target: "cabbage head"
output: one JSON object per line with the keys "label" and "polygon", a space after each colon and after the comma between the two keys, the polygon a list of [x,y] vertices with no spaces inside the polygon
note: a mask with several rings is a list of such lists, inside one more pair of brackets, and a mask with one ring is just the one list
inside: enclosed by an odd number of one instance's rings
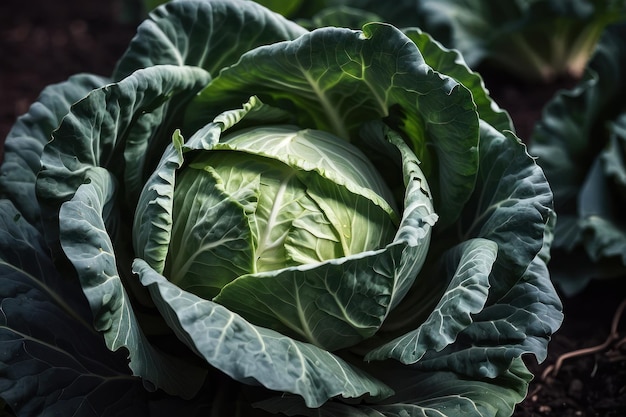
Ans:
{"label": "cabbage head", "polygon": [[388,24],[370,23],[357,30],[329,26],[310,31],[250,1],[183,1],[161,5],[143,22],[110,78],[83,73],[45,89],[26,115],[20,117],[7,137],[0,179],[0,341],[0,397],[17,416],[203,415],[210,416],[300,415],[305,416],[507,416],[524,397],[531,377],[522,357],[545,358],[548,340],[561,323],[561,305],[546,270],[554,220],[551,192],[544,175],[515,134],[508,115],[491,100],[479,76],[469,70],[458,53],[447,50],[418,29],[401,31]]}

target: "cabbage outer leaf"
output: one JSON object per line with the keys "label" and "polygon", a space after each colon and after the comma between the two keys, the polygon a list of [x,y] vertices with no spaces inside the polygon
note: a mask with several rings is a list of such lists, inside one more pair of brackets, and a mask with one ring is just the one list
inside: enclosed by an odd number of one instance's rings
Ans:
{"label": "cabbage outer leaf", "polygon": [[416,329],[370,352],[365,356],[365,360],[395,358],[405,364],[412,364],[418,362],[428,350],[440,350],[455,341],[459,333],[472,323],[472,315],[481,311],[485,304],[489,291],[489,275],[498,252],[498,247],[494,242],[483,239],[473,239],[464,242],[446,253],[445,260],[446,268],[452,268],[450,284],[432,312],[426,321]]}
{"label": "cabbage outer leaf", "polygon": [[[510,133],[504,134],[481,122],[481,167],[476,193],[469,202],[467,214],[459,223],[458,231],[463,236],[458,247],[447,248],[439,247],[438,242],[450,243],[452,236],[446,231],[439,235],[435,233],[430,250],[433,258],[444,262],[427,262],[415,282],[413,290],[388,319],[390,332],[402,334],[368,354],[371,359],[393,358],[406,363],[423,363],[428,355],[446,348],[455,349],[462,345],[455,341],[475,324],[476,317],[487,311],[505,311],[508,301],[502,301],[523,287],[522,281],[529,267],[545,249],[544,244],[551,232],[553,213],[551,202],[551,191],[541,169],[528,157],[524,145]],[[479,376],[489,368],[490,375],[497,375],[498,369],[506,369],[513,358],[519,355],[516,342],[502,350],[500,345],[494,352],[502,355],[501,359],[481,370],[478,355],[460,371]],[[534,313],[524,319],[529,323],[527,336],[530,349],[537,357],[544,357],[546,340],[540,336],[547,328],[535,318]],[[553,317],[549,328],[555,331],[560,323],[560,304],[553,289],[548,286],[546,302]],[[464,260],[478,262],[472,271],[470,285],[459,286],[459,280],[465,279]],[[419,327],[401,332],[403,323],[407,323],[406,316],[417,320],[418,315],[424,315],[424,321]],[[432,288],[440,288],[442,281],[445,285],[440,295],[432,296]],[[492,361],[490,350],[484,350],[486,364]],[[512,238],[519,235],[520,228],[524,228],[524,239]],[[503,314],[502,321],[512,320],[508,314]],[[441,315],[445,315],[446,326],[442,326]],[[536,340],[530,329],[538,330]],[[461,256],[454,252],[459,250],[468,254]],[[538,274],[536,278],[539,286],[542,274]],[[541,255],[540,261],[545,265],[545,256]],[[536,294],[536,290],[531,287],[529,293]],[[492,309],[492,303],[500,307]],[[532,308],[544,308],[538,304]],[[520,335],[518,342],[525,340]],[[433,297],[438,303],[432,304]]]}
{"label": "cabbage outer leaf", "polygon": [[108,347],[113,351],[124,348],[130,351],[130,367],[135,375],[140,376],[153,386],[147,385],[149,389],[161,388],[168,392],[186,398],[192,398],[200,388],[206,374],[203,370],[186,363],[183,359],[170,357],[159,351],[147,340],[141,329],[129,297],[125,289],[116,266],[116,254],[104,223],[104,207],[113,199],[116,188],[116,181],[105,169],[99,167],[89,170],[88,177],[89,182],[80,186],[71,200],[63,204],[59,213],[61,242],[64,252],[77,271],[83,291],[88,301],[94,317],[94,326],[96,330],[103,333]]}
{"label": "cabbage outer leaf", "polygon": [[313,410],[304,407],[301,400],[295,397],[274,398],[257,403],[257,406],[273,413],[282,413],[289,416],[328,417],[427,417],[435,416],[456,417],[476,416],[481,417],[508,417],[514,412],[514,405],[526,397],[526,387],[532,378],[532,374],[528,372],[522,360],[518,358],[513,363],[511,367],[494,379],[480,379],[468,380],[453,372],[421,373],[393,363],[385,363],[380,371],[397,384],[397,394],[380,404],[376,405],[361,404],[353,405],[335,402],[326,404],[319,409]]}
{"label": "cabbage outer leaf", "polygon": [[254,2],[244,2],[239,0],[227,1],[173,1],[152,11],[147,19],[139,26],[137,34],[130,44],[126,52],[119,60],[112,79],[121,80],[137,70],[157,65],[199,66],[212,74],[216,74],[223,68],[235,63],[243,53],[262,45],[293,39],[307,32],[304,28],[260,6]]}
{"label": "cabbage outer leaf", "polygon": [[133,267],[144,285],[149,287],[160,311],[181,339],[198,354],[214,366],[238,381],[261,384],[269,389],[297,394],[302,397],[308,407],[312,408],[320,406],[332,397],[355,398],[367,395],[375,399],[385,398],[392,394],[391,390],[384,384],[329,352],[306,343],[302,343],[269,329],[252,325],[238,315],[217,303],[203,299],[181,289],[156,272],[144,261],[137,259]]}
{"label": "cabbage outer leaf", "polygon": [[[112,243],[118,239],[124,240],[126,231],[120,229],[122,209],[111,201],[118,191],[124,165],[118,162],[126,141],[149,141],[161,120],[146,110],[154,110],[156,116],[164,116],[160,110],[164,97],[170,97],[170,104],[183,99],[208,81],[208,74],[200,68],[161,66],[138,71],[121,82],[107,85],[94,91],[71,107],[71,111],[53,135],[54,139],[44,149],[42,156],[43,168],[38,177],[37,192],[41,201],[47,240],[54,250],[58,238],[68,260],[75,267],[93,313],[96,328],[103,333],[108,347],[114,351],[125,346],[129,351],[131,369],[149,382],[168,391],[188,398],[201,387],[202,373],[176,361],[171,361],[147,343],[134,316],[130,301],[122,283],[118,265],[124,266],[125,261],[122,241],[115,252]],[[187,369],[190,376],[178,379],[175,374],[182,369]],[[72,201],[80,187],[81,193]],[[61,203],[73,201],[62,208]],[[141,159],[132,162],[141,165]],[[101,170],[109,168],[106,175]]]}
{"label": "cabbage outer leaf", "polygon": [[112,352],[106,347],[101,334],[95,331],[90,320],[91,312],[79,285],[70,279],[74,272],[63,272],[54,266],[43,237],[16,209],[10,201],[2,199],[0,203],[0,298],[2,302],[2,314],[0,318],[0,390],[3,399],[17,415],[50,417],[61,415],[94,415],[112,417],[124,414],[160,416],[168,416],[188,409],[189,404],[173,397],[162,399],[154,397],[145,389],[142,380],[131,375],[124,352]]}
{"label": "cabbage outer leaf", "polygon": [[[144,167],[147,162],[147,148],[157,148],[160,137],[157,133],[166,116],[166,110],[169,106],[176,107],[178,101],[183,101],[208,82],[210,76],[202,69],[191,67],[157,66],[138,71],[121,82],[110,84],[92,91],[84,98],[72,106],[70,111],[53,135],[53,140],[45,147],[41,157],[42,168],[36,181],[36,192],[42,208],[42,216],[48,241],[54,247],[58,239],[58,211],[61,204],[69,200],[84,181],[86,171],[95,166],[107,167],[120,181],[126,180],[127,204],[133,207],[143,183],[138,182],[141,176],[138,167]],[[129,146],[135,151],[129,154],[126,150]],[[94,114],[99,116],[94,124]]]}
{"label": "cabbage outer leaf", "polygon": [[458,50],[446,48],[434,39],[430,35],[415,27],[402,29],[404,33],[416,44],[422,53],[426,63],[441,73],[450,76],[472,92],[472,95],[481,119],[500,131],[510,130],[515,131],[511,118],[505,110],[500,108],[489,95],[482,78],[479,74],[471,70]]}
{"label": "cabbage outer leaf", "polygon": [[0,188],[3,197],[9,198],[30,223],[36,226],[39,230],[43,230],[40,221],[40,210],[35,193],[35,185],[36,177],[41,167],[40,157],[46,144],[50,141],[53,130],[58,127],[63,117],[67,114],[71,105],[85,96],[92,90],[108,83],[109,79],[89,74],[78,74],[61,83],[48,86],[41,93],[36,102],[32,104],[27,113],[18,118],[8,134],[4,146],[4,160],[0,168]]}

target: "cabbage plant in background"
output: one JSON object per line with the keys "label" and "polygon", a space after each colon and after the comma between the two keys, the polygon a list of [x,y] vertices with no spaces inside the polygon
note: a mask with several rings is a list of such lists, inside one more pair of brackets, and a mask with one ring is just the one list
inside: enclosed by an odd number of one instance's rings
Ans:
{"label": "cabbage plant in background", "polygon": [[[518,0],[507,2],[492,0],[423,0],[416,3],[422,27],[445,45],[461,51],[469,65],[474,68],[480,64],[505,71],[527,81],[536,82],[549,82],[560,76],[580,78],[587,62],[604,28],[609,24],[626,18],[626,2],[622,0],[580,0],[572,1],[550,0]],[[406,1],[406,9],[414,2]],[[397,18],[408,15],[397,13]]]}
{"label": "cabbage plant in background", "polygon": [[531,154],[538,156],[538,162],[544,169],[553,189],[556,209],[559,219],[556,229],[551,268],[552,275],[566,294],[571,295],[581,291],[592,278],[623,276],[626,272],[626,224],[623,214],[626,210],[626,98],[626,81],[624,77],[626,69],[626,23],[619,23],[607,28],[586,70],[584,79],[571,90],[559,92],[546,106],[541,120],[537,125],[531,137]]}
{"label": "cabbage plant in background", "polygon": [[387,24],[371,23],[358,30],[330,27],[310,31],[251,1],[175,1],[156,8],[141,26],[110,78],[82,73],[46,89],[8,134],[0,179],[0,280],[1,302],[0,397],[16,415],[207,415],[399,416],[403,415],[508,416],[526,394],[531,375],[522,359],[526,354],[543,361],[550,336],[562,322],[561,306],[546,269],[554,222],[551,190],[542,171],[513,132],[508,115],[489,98],[478,75],[470,71],[457,53],[445,49],[416,28],[403,32]]}

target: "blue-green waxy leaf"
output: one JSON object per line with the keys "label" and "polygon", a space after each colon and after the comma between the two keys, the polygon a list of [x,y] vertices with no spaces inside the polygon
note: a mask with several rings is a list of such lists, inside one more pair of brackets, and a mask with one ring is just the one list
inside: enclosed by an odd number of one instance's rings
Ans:
{"label": "blue-green waxy leaf", "polygon": [[457,343],[449,345],[440,352],[429,351],[415,366],[420,372],[435,372],[451,370],[458,374],[466,375],[472,378],[494,378],[506,371],[514,361],[526,354],[534,354],[538,361],[543,361],[546,356],[548,339],[545,335],[551,335],[557,330],[563,319],[562,306],[551,283],[545,280],[548,271],[544,261],[538,257],[533,260],[517,285],[512,288],[510,292],[496,302],[487,304],[484,309],[472,317],[472,322],[461,334]]}
{"label": "blue-green waxy leaf", "polygon": [[133,207],[143,184],[145,171],[152,163],[153,153],[158,153],[157,163],[163,148],[159,149],[160,142],[170,143],[173,130],[167,123],[171,115],[166,110],[176,111],[176,106],[193,94],[210,80],[208,74],[202,69],[191,67],[158,66],[138,71],[122,81],[94,90],[74,105],[59,127],[53,134],[53,140],[46,145],[41,157],[42,169],[36,184],[37,196],[41,204],[47,239],[52,242],[56,241],[57,217],[59,206],[70,199],[78,187],[83,183],[86,173],[91,167],[98,166],[108,168],[120,181],[124,181],[128,204]]}
{"label": "blue-green waxy leaf", "polygon": [[0,200],[0,298],[2,302],[2,314],[0,318],[0,392],[3,400],[16,415],[51,417],[63,415],[112,417],[122,415],[142,415],[167,416],[186,407],[182,400],[174,398],[151,398],[140,378],[131,376],[125,352],[110,352],[101,335],[92,326],[89,306],[77,282],[67,278],[73,275],[73,271],[65,273],[55,268],[47,250],[43,237],[7,200]]}
{"label": "blue-green waxy leaf", "polygon": [[158,274],[143,261],[138,259],[132,267],[139,276],[143,284],[149,287],[159,309],[180,339],[211,364],[236,380],[247,383],[260,384],[269,389],[300,395],[308,407],[318,407],[333,397],[354,398],[369,396],[374,399],[385,398],[392,394],[391,390],[385,385],[331,353],[309,344],[296,341],[277,332],[250,324],[238,315],[220,305],[182,290]]}
{"label": "blue-green waxy leaf", "polygon": [[[551,240],[554,216],[550,203],[550,190],[543,174],[532,159],[528,158],[524,147],[515,137],[504,135],[487,125],[483,125],[481,141],[481,169],[477,183],[477,194],[471,198],[466,213],[473,213],[469,222],[460,221],[459,230],[467,237],[455,250],[436,256],[444,261],[440,270],[437,264],[428,264],[414,285],[415,290],[399,306],[400,315],[392,315],[389,319],[396,327],[406,321],[406,317],[420,318],[420,305],[427,304],[431,295],[427,290],[433,283],[431,276],[454,282],[465,275],[470,281],[460,286],[452,284],[435,298],[440,302],[415,330],[406,327],[402,335],[368,354],[371,359],[395,358],[409,362],[415,361],[414,369],[425,375],[448,371],[473,378],[496,378],[506,372],[521,355],[532,352],[540,361],[545,358],[548,336],[556,331],[562,320],[561,306],[555,291],[547,277],[546,256]],[[452,237],[445,231],[434,239],[430,249],[436,253],[438,243]],[[525,227],[524,240],[513,238],[515,227]],[[456,294],[466,301],[446,306],[447,301]],[[475,268],[464,270],[465,261],[475,262]],[[446,267],[447,261],[460,267],[457,271]],[[508,258],[512,252],[521,258],[518,262]],[[444,320],[436,320],[439,314],[447,314]]]}
{"label": "blue-green waxy leaf", "polygon": [[19,118],[7,136],[4,146],[4,160],[0,170],[0,195],[7,197],[11,200],[30,223],[40,228],[39,209],[35,194],[35,185],[36,177],[41,167],[40,158],[46,143],[50,141],[53,130],[57,128],[72,104],[85,96],[91,90],[100,87],[110,81],[106,78],[85,74],[71,76],[67,81],[46,87],[26,114]]}
{"label": "blue-green waxy leaf", "polygon": [[[547,280],[546,251],[551,239],[554,216],[551,203],[551,191],[541,169],[527,155],[524,145],[512,135],[498,132],[490,126],[481,124],[481,166],[475,195],[469,202],[467,212],[472,217],[461,220],[459,229],[467,239],[473,237],[487,239],[497,244],[498,254],[489,277],[489,296],[483,309],[472,317],[472,323],[460,334],[459,341],[439,352],[429,351],[417,365],[423,370],[430,369],[434,370],[453,369],[459,373],[480,377],[493,377],[509,367],[514,359],[525,353],[532,353],[540,359],[545,358],[546,336],[557,330],[562,319],[561,306],[553,287]],[[523,228],[524,234],[518,232]]]}
{"label": "blue-green waxy leaf", "polygon": [[380,404],[348,404],[337,402],[330,402],[315,410],[307,409],[300,399],[295,396],[275,398],[260,402],[257,406],[275,414],[283,413],[289,416],[332,417],[428,417],[436,416],[455,417],[477,416],[482,417],[509,417],[513,412],[515,404],[523,400],[527,393],[527,386],[532,378],[521,359],[517,359],[506,371],[492,379],[467,379],[454,372],[439,372],[435,373],[417,372],[408,367],[395,362],[381,362],[377,369],[379,375],[389,381],[396,391],[394,395]]}
{"label": "blue-green waxy leaf", "polygon": [[[80,325],[91,330],[90,315],[86,304],[80,301],[82,294],[78,286],[66,285],[59,285],[63,280],[61,271],[56,271],[43,240],[42,234],[32,226],[10,201],[4,199],[0,201],[0,232],[1,264],[3,269],[12,272],[0,275],[3,278],[11,276],[16,277],[15,283],[27,279],[26,286],[37,288],[58,305],[57,307],[61,309]],[[8,285],[0,288],[8,288]]]}
{"label": "blue-green waxy leaf", "polygon": [[552,204],[552,192],[543,172],[535,162],[529,157],[524,144],[510,132],[502,133],[485,123],[481,122],[481,158],[479,175],[475,194],[469,202],[459,226],[463,240],[474,237],[484,238],[494,241],[498,246],[498,258],[494,266],[492,285],[489,296],[496,299],[509,291],[525,272],[528,266],[542,249],[549,219],[554,215]]}
{"label": "blue-green waxy leaf", "polygon": [[332,350],[352,345],[373,335],[380,327],[390,311],[406,294],[425,259],[429,245],[431,229],[437,218],[433,211],[430,191],[415,156],[401,138],[389,131],[388,138],[402,155],[404,179],[406,186],[403,215],[395,238],[382,249],[362,252],[322,262],[241,276],[223,288],[215,300],[231,309],[240,313],[256,324],[279,330]]}
{"label": "blue-green waxy leaf", "polygon": [[182,153],[183,139],[179,131],[175,131],[172,140],[172,144],[165,149],[160,163],[146,182],[140,195],[135,213],[133,228],[133,245],[136,255],[147,261],[154,269],[161,273],[164,267],[171,235],[173,193],[175,181],[175,171],[183,165],[183,157]]}
{"label": "blue-green waxy leaf", "polygon": [[[548,269],[543,259],[539,256],[533,260],[517,285],[505,296],[476,315],[475,321],[476,325],[468,328],[468,334],[472,340],[481,340],[481,345],[490,347],[487,357],[502,359],[515,358],[527,353],[533,354],[540,363],[546,358],[549,339],[545,336],[554,334],[559,327],[563,319],[562,306],[550,281],[544,279],[548,274]],[[491,374],[496,374],[498,360],[491,360],[490,365],[483,365],[485,370],[492,365],[496,371]],[[498,345],[505,345],[508,349],[505,355],[498,351]],[[498,328],[498,336],[490,330]],[[491,333],[490,337],[484,336]]]}
{"label": "blue-green waxy leaf", "polygon": [[162,64],[195,66],[203,68],[213,75],[217,74],[221,69],[235,63],[242,54],[258,46],[293,39],[307,32],[304,28],[252,2],[243,2],[239,0],[227,1],[195,1],[171,2],[154,10],[138,28],[138,32],[123,57],[118,61],[113,79],[120,80],[136,70]]}
{"label": "blue-green waxy leaf", "polygon": [[478,116],[469,91],[451,78],[434,71],[427,65],[415,44],[397,29],[383,24],[368,24],[360,31],[336,28],[318,29],[291,41],[259,47],[244,54],[237,63],[223,70],[191,104],[187,112],[188,123],[196,125],[209,114],[238,105],[252,94],[258,95],[264,102],[291,109],[296,113],[299,127],[312,127],[358,143],[357,134],[361,125],[368,121],[387,118],[408,140],[421,163],[426,176],[435,179],[430,184],[442,227],[454,221],[473,189],[478,167]]}
{"label": "blue-green waxy leaf", "polygon": [[610,124],[608,128],[610,137],[608,142],[606,151],[602,155],[602,159],[604,163],[606,175],[613,180],[618,193],[623,194],[626,190],[626,110],[623,110]]}
{"label": "blue-green waxy leaf", "polygon": [[406,364],[418,362],[429,349],[439,351],[456,340],[458,334],[472,323],[471,315],[480,312],[484,306],[489,292],[489,275],[499,249],[495,243],[484,239],[473,239],[464,242],[446,253],[444,261],[444,269],[450,271],[447,275],[452,277],[449,284],[440,300],[426,321],[416,329],[374,350],[366,355],[366,360],[383,360],[389,358],[394,358]]}
{"label": "blue-green waxy leaf", "polygon": [[88,171],[88,182],[80,186],[71,200],[63,204],[60,211],[60,234],[61,244],[66,255],[76,270],[93,315],[95,329],[103,334],[107,347],[113,351],[123,348],[128,349],[130,360],[129,365],[134,374],[141,377],[153,387],[161,388],[167,392],[187,398],[193,397],[203,383],[204,372],[188,364],[181,358],[172,358],[157,350],[145,337],[132,307],[130,299],[117,268],[115,251],[103,219],[105,207],[115,198],[116,181],[104,168],[93,168]]}
{"label": "blue-green waxy leaf", "polygon": [[437,71],[453,78],[471,91],[480,119],[488,123],[500,131],[507,130],[515,130],[508,113],[497,105],[489,95],[481,76],[477,72],[473,72],[464,61],[464,57],[456,50],[451,50],[444,47],[427,33],[415,27],[403,29],[404,34],[415,43],[421,52],[427,64]]}
{"label": "blue-green waxy leaf", "polygon": [[[469,315],[471,320],[459,334],[455,343],[448,344],[442,351],[430,350],[414,365],[422,372],[451,370],[460,374],[481,378],[501,375],[521,354],[532,353],[540,360],[544,359],[549,335],[558,329],[562,319],[561,304],[549,280],[545,262],[554,224],[554,213],[551,208],[551,193],[544,175],[533,160],[528,158],[523,144],[513,136],[504,135],[487,125],[482,125],[481,168],[477,185],[477,195],[470,200],[468,210],[472,215],[470,222],[460,222],[460,231],[469,238],[487,239],[497,244],[498,252],[489,274],[489,292],[483,308]],[[415,305],[421,301],[418,295],[406,299]],[[524,235],[514,232],[524,227]],[[438,238],[445,240],[445,233]],[[429,269],[428,273],[438,273]]]}
{"label": "blue-green waxy leaf", "polygon": [[[626,227],[620,207],[626,199],[626,112],[622,112],[609,127],[610,136],[605,150],[601,153],[589,172],[588,177],[581,189],[578,198],[579,213],[580,218],[579,225],[581,229],[586,251],[593,262],[601,262],[607,259],[620,259],[622,265],[626,265]],[[621,268],[615,268],[612,274],[618,275]]]}

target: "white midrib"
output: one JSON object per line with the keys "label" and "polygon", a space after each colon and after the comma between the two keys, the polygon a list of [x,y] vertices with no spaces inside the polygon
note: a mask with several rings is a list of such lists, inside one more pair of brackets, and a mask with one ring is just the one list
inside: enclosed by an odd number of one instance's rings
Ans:
{"label": "white midrib", "polygon": [[185,261],[182,265],[176,265],[171,269],[178,272],[170,278],[170,282],[178,283],[182,281],[186,276],[191,266],[195,263],[197,258],[203,254],[216,248],[226,244],[234,240],[234,238],[222,238],[217,240],[202,244],[198,246],[194,253],[187,257]]}
{"label": "white midrib", "polygon": [[254,265],[256,273],[258,270],[258,262],[266,251],[272,250],[283,244],[286,237],[286,233],[282,235],[277,239],[273,241],[271,239],[272,226],[275,224],[284,200],[287,187],[289,183],[295,174],[295,172],[292,172],[283,178],[273,200],[272,206],[264,228],[260,234],[255,255],[255,261]]}
{"label": "white midrib", "polygon": [[317,96],[323,108],[325,113],[334,129],[336,135],[344,139],[349,139],[349,135],[343,120],[340,116],[340,112],[335,108],[317,82],[312,78],[310,74],[303,70],[303,74],[305,78],[310,85],[313,91]]}
{"label": "white midrib", "polygon": [[294,283],[296,296],[295,295],[296,306],[298,314],[298,318],[301,324],[301,329],[300,327],[299,333],[303,335],[307,341],[317,346],[320,346],[319,342],[313,333],[310,327],[308,320],[301,302],[300,291],[298,284]]}

